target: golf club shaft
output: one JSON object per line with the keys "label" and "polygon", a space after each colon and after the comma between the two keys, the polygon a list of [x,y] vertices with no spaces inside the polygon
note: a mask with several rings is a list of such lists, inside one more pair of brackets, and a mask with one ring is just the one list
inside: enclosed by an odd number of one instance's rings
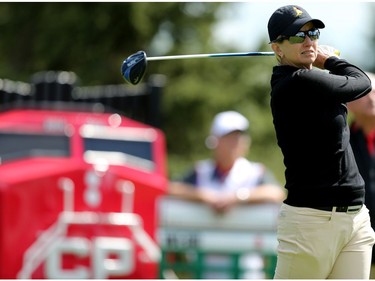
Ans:
{"label": "golf club shaft", "polygon": [[181,55],[165,56],[151,57],[147,57],[146,59],[147,61],[168,60],[184,59],[197,58],[207,58],[228,57],[234,57],[255,56],[274,56],[274,52],[246,52],[244,53],[223,53],[205,54],[201,54]]}

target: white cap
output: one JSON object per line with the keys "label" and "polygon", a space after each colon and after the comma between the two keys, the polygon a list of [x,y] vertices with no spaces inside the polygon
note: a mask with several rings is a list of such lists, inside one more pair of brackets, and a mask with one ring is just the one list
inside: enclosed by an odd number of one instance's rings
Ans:
{"label": "white cap", "polygon": [[211,135],[217,137],[221,137],[225,135],[234,131],[246,131],[249,127],[249,122],[244,116],[237,112],[233,111],[225,111],[227,112],[222,112],[216,115],[213,121],[211,129]]}

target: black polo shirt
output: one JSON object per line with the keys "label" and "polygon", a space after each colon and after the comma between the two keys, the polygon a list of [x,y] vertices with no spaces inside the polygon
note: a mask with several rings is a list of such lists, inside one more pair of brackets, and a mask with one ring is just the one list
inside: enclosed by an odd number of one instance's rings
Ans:
{"label": "black polo shirt", "polygon": [[315,69],[301,69],[290,66],[274,66],[271,82],[271,107],[278,144],[284,156],[286,187],[288,194],[285,203],[295,206],[304,207],[341,206],[362,204],[364,200],[364,182],[358,170],[349,140],[349,128],[347,122],[347,112],[346,103],[361,97],[371,91],[371,83],[367,76],[358,68],[341,59],[333,57],[326,60],[325,68],[331,72]]}

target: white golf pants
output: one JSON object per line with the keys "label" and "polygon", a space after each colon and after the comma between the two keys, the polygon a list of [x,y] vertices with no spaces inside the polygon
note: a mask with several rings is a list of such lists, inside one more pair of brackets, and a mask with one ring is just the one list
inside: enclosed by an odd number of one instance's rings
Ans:
{"label": "white golf pants", "polygon": [[278,226],[278,238],[279,242],[278,251],[278,259],[274,279],[369,279],[371,266],[372,247],[375,242],[375,235],[373,229],[371,228],[368,210],[364,205],[358,213],[350,213],[331,211],[325,211],[309,208],[294,207],[283,203],[280,210]]}

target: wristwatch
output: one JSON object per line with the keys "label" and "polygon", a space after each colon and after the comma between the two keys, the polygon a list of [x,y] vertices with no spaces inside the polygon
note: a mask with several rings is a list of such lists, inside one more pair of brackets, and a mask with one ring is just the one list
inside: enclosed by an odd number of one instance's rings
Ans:
{"label": "wristwatch", "polygon": [[243,187],[236,190],[236,195],[237,199],[241,202],[247,202],[250,197],[250,193],[251,193],[249,189],[250,188],[243,188]]}

